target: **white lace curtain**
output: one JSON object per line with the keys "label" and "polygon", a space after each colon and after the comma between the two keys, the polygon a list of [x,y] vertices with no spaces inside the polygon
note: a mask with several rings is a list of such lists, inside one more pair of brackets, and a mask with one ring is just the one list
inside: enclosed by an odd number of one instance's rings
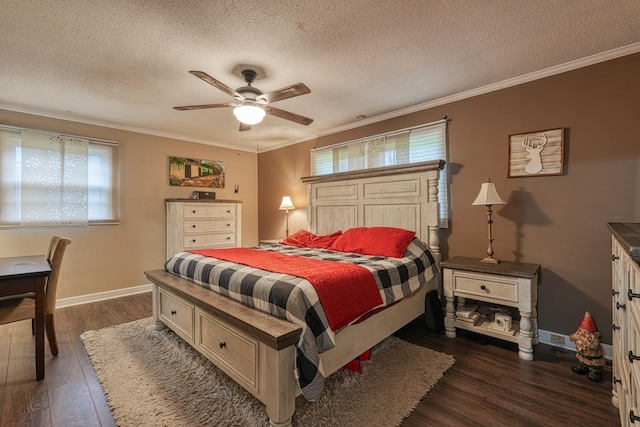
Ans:
{"label": "white lace curtain", "polygon": [[22,225],[88,225],[88,153],[89,143],[88,139],[23,130],[21,134],[21,146],[19,164],[21,172],[20,204]]}

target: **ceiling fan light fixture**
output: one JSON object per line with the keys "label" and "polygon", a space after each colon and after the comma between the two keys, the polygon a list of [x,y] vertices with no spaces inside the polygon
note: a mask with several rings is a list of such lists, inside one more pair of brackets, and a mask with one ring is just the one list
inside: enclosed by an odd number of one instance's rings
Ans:
{"label": "ceiling fan light fixture", "polygon": [[255,105],[241,105],[233,108],[233,113],[238,121],[247,125],[253,125],[257,124],[261,122],[265,116],[265,110]]}

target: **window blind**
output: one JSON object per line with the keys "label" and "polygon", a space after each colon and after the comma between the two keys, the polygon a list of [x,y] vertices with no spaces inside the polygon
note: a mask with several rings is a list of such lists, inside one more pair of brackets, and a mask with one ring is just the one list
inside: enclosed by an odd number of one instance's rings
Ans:
{"label": "window blind", "polygon": [[55,133],[0,127],[0,222],[0,226],[35,226],[82,225],[118,222],[117,143]]}
{"label": "window blind", "polygon": [[448,173],[447,168],[448,162],[447,135],[446,128],[448,120],[444,119],[440,121],[384,134],[341,143],[311,150],[311,175],[316,176],[357,170],[442,159],[446,161],[444,169],[440,173],[439,189],[440,211],[440,227],[448,227]]}

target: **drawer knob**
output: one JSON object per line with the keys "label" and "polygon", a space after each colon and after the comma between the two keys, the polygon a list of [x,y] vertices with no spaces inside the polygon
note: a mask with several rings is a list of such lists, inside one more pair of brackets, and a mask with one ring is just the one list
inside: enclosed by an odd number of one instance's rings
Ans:
{"label": "drawer knob", "polygon": [[227,227],[230,227],[232,225],[230,224],[226,224]]}
{"label": "drawer knob", "polygon": [[635,423],[636,419],[638,421],[640,421],[640,417],[636,416],[633,411],[632,409],[629,413],[629,418],[631,423]]}
{"label": "drawer knob", "polygon": [[231,240],[231,239],[228,235],[226,239],[227,240]]}
{"label": "drawer knob", "polygon": [[195,243],[196,241],[196,239],[193,239],[192,242]]}
{"label": "drawer knob", "polygon": [[225,342],[221,342],[219,343],[220,349],[222,349],[226,347],[226,343]]}
{"label": "drawer knob", "polygon": [[612,328],[613,331],[620,330],[620,327],[614,324],[613,323]]}
{"label": "drawer knob", "polygon": [[633,351],[629,351],[628,356],[628,358],[631,364],[635,360],[640,360],[640,356],[637,356],[633,354]]}
{"label": "drawer knob", "polygon": [[171,313],[171,315],[176,315],[177,314],[176,310],[172,310]]}
{"label": "drawer knob", "polygon": [[628,298],[630,301],[634,298],[640,298],[640,294],[634,293],[629,289],[628,292]]}
{"label": "drawer knob", "polygon": [[485,285],[481,285],[480,288],[480,289],[485,290],[487,289]]}
{"label": "drawer knob", "polygon": [[614,289],[612,289],[612,296],[619,295],[619,291],[617,291]]}
{"label": "drawer knob", "polygon": [[616,302],[616,309],[621,309],[625,310],[626,308],[626,304],[621,304],[618,302]]}
{"label": "drawer knob", "polygon": [[196,228],[196,227],[195,223],[193,226],[192,224],[192,228]]}
{"label": "drawer knob", "polygon": [[231,211],[229,210],[227,210],[226,213],[231,213]]}
{"label": "drawer knob", "polygon": [[196,210],[193,210],[192,213],[195,214],[196,212]]}
{"label": "drawer knob", "polygon": [[613,253],[611,257],[612,261],[615,261],[619,259],[619,256],[617,256],[614,254]]}
{"label": "drawer knob", "polygon": [[612,377],[612,381],[614,384],[617,383],[622,384],[622,380],[614,376]]}

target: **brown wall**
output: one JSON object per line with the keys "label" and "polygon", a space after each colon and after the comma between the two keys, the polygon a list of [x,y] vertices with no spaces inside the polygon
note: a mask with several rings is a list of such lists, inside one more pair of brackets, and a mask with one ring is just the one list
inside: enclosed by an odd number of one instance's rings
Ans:
{"label": "brown wall", "polygon": [[[292,215],[300,226],[290,225],[291,233],[305,226],[306,190],[299,177],[309,175],[309,149],[433,121],[448,115],[451,217],[449,229],[443,231],[443,255],[483,257],[486,249],[486,208],[471,205],[483,182],[490,177],[508,204],[495,209],[493,230],[495,254],[501,259],[542,264],[542,284],[539,290],[539,324],[541,329],[566,334],[574,332],[587,309],[593,315],[605,342],[611,343],[610,237],[606,226],[608,222],[640,222],[640,78],[640,53],[441,106],[258,155],[260,192],[258,204],[260,239],[281,238],[284,234],[284,214],[277,210],[281,197],[288,193],[298,209]],[[564,176],[507,178],[507,144],[509,134],[566,127]]]}
{"label": "brown wall", "polygon": [[[171,187],[168,183],[168,156],[225,161],[226,184],[224,189],[215,189],[217,199],[242,200],[242,242],[244,246],[257,244],[258,233],[257,194],[257,154],[243,152],[194,143],[19,113],[0,110],[0,124],[119,141],[120,175],[120,225],[80,227],[44,227],[0,229],[0,256],[10,256],[45,253],[51,234],[62,234],[74,239],[66,252],[57,298],[74,297],[121,289],[149,283],[142,273],[146,270],[162,268],[165,258],[165,223],[164,198],[188,198],[195,187]],[[234,183],[239,185],[240,193],[233,193]]]}

